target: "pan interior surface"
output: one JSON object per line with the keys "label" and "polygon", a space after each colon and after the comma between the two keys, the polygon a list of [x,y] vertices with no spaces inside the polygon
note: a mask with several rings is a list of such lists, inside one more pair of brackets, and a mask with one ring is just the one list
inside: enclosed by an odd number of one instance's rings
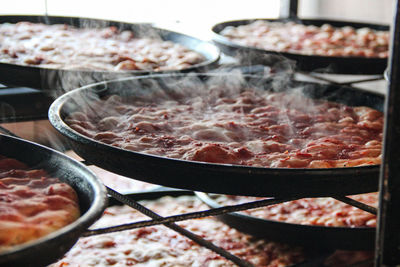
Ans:
{"label": "pan interior surface", "polygon": [[297,18],[283,19],[261,19],[251,19],[227,21],[219,23],[213,26],[211,30],[213,34],[213,42],[220,48],[222,52],[231,56],[238,58],[241,63],[250,65],[257,64],[264,64],[270,66],[278,65],[282,62],[289,62],[297,69],[302,71],[326,73],[347,74],[383,74],[387,64],[387,58],[372,58],[353,56],[355,57],[327,56],[323,56],[303,54],[292,52],[280,52],[242,45],[233,42],[229,40],[220,33],[225,28],[229,26],[235,27],[249,24],[257,20],[272,22],[292,22],[305,25],[321,26],[325,24],[329,24],[335,27],[342,27],[349,26],[356,29],[365,28],[369,28],[374,30],[389,31],[389,26],[385,25],[357,22],[344,21],[324,19],[301,19]]}
{"label": "pan interior surface", "polygon": [[290,195],[302,195],[353,194],[376,191],[379,167],[375,165],[371,166],[325,169],[268,168],[264,168],[223,164],[217,164],[180,160],[130,151],[105,144],[82,135],[71,129],[65,122],[66,116],[92,101],[114,93],[123,97],[142,96],[151,92],[174,93],[173,88],[191,88],[184,92],[189,94],[199,90],[205,90],[207,84],[212,86],[225,85],[235,88],[244,86],[261,88],[265,90],[289,88],[300,91],[305,95],[311,98],[322,99],[339,102],[348,105],[363,105],[382,110],[383,104],[383,99],[382,95],[357,90],[353,88],[289,81],[285,85],[281,84],[276,88],[273,80],[251,75],[238,77],[233,77],[229,74],[208,74],[204,75],[192,74],[187,75],[177,74],[175,75],[154,75],[150,77],[137,77],[95,84],[78,89],[59,98],[54,102],[49,112],[49,118],[53,126],[68,138],[74,150],[85,159],[104,168],[128,177],[167,186],[198,191],[242,195],[265,196]]}
{"label": "pan interior surface", "polygon": [[78,219],[62,228],[36,240],[20,245],[16,246],[12,250],[8,250],[1,254],[0,261],[0,266],[9,266],[10,262],[14,266],[31,266],[46,265],[55,261],[63,255],[77,240],[84,231],[94,222],[100,217],[107,204],[106,192],[104,186],[90,170],[80,163],[56,151],[34,143],[5,135],[0,135],[0,154],[20,161],[35,169],[43,169],[53,177],[58,177],[61,181],[70,185],[76,192],[78,196],[81,215]]}
{"label": "pan interior surface", "polygon": [[95,29],[113,26],[122,31],[127,30],[131,31],[138,37],[155,38],[184,46],[202,55],[204,60],[196,64],[179,69],[158,71],[154,70],[109,71],[98,69],[88,69],[58,68],[42,67],[35,65],[25,65],[5,63],[0,63],[0,77],[4,83],[8,83],[14,85],[27,86],[38,89],[49,90],[69,90],[92,83],[137,75],[146,75],[152,73],[168,73],[198,71],[202,71],[214,68],[218,63],[220,55],[220,51],[214,44],[183,34],[164,29],[153,27],[153,25],[146,23],[128,23],[116,21],[77,17],[49,16],[10,15],[0,16],[0,23],[17,23],[23,21],[35,23],[41,23],[50,25],[57,24],[64,24],[73,26],[79,28],[91,28]]}

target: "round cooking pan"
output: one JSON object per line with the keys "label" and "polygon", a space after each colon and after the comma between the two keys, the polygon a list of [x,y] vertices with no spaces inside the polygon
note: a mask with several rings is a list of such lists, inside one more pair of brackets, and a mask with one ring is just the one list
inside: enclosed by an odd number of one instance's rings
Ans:
{"label": "round cooking pan", "polygon": [[[153,27],[149,24],[138,24],[87,18],[51,16],[31,16],[9,15],[7,16],[0,16],[0,23],[15,23],[25,21],[36,23],[55,24],[65,24],[74,26],[80,28],[90,28],[116,26],[119,30],[130,30],[134,32],[136,37],[152,37],[156,36],[166,41],[170,41],[182,45],[203,55],[206,61],[178,71],[159,71],[159,73],[199,71],[208,69],[217,64],[219,59],[220,53],[218,48],[214,45],[208,42],[197,39],[193,37],[167,30]],[[125,77],[129,77],[133,75],[140,75],[149,74],[149,71],[124,71],[118,72],[106,71],[70,70],[45,68],[33,66],[0,63],[0,79],[3,83],[22,86],[27,86],[39,89],[73,89],[91,83],[107,80]]]}
{"label": "round cooking pan", "polygon": [[[183,190],[176,190],[162,187],[155,190],[151,190],[144,192],[127,194],[126,196],[136,201],[151,200],[156,200],[163,197],[168,196],[172,197],[187,196],[193,196],[195,193],[191,191]],[[299,267],[320,266],[332,252],[332,249],[312,246],[304,247],[307,257],[304,261],[290,266],[291,267]],[[113,198],[109,198],[109,206],[124,205]],[[168,215],[173,215],[172,213]],[[246,233],[245,231],[242,232]]]}
{"label": "round cooking pan", "polygon": [[[307,225],[283,222],[261,218],[241,213],[234,213],[224,214],[216,217],[228,225],[241,231],[259,237],[268,238],[272,240],[293,244],[307,246],[316,246],[320,248],[324,247],[327,249],[365,250],[370,250],[374,249],[375,237],[375,228],[369,227],[334,227],[311,225]],[[196,192],[196,195],[205,203],[212,208],[218,208],[222,206],[206,193]]]}
{"label": "round cooking pan", "polygon": [[[240,78],[230,74],[209,74],[205,75],[189,74],[174,74],[172,75],[156,75],[144,77],[137,77],[93,84],[69,92],[55,100],[49,110],[49,119],[52,125],[67,138],[73,150],[79,155],[91,163],[118,174],[140,180],[170,187],[206,192],[236,195],[261,196],[308,196],[312,195],[319,196],[338,194],[347,195],[377,191],[379,171],[379,165],[358,167],[314,169],[284,168],[268,168],[198,162],[181,160],[130,151],[96,141],[77,132],[68,126],[64,120],[68,114],[80,110],[83,106],[100,97],[115,94],[124,96],[159,90],[174,90],[182,86],[191,90],[207,90],[208,86],[229,86],[233,85],[245,88],[259,87],[269,91],[276,84],[272,79],[265,79],[259,76],[249,75]],[[282,84],[279,88],[292,88],[301,86],[303,93],[310,97],[331,100],[354,106],[369,106],[382,111],[384,96],[348,87],[342,87],[312,83],[304,83],[288,80],[286,84]]]}
{"label": "round cooking pan", "polygon": [[60,229],[34,241],[16,246],[12,250],[8,250],[0,254],[0,266],[43,266],[52,263],[65,254],[73,245],[78,239],[82,233],[101,216],[107,204],[107,198],[105,188],[92,172],[80,163],[60,153],[40,145],[20,139],[3,135],[0,135],[0,155],[16,159],[35,169],[43,169],[53,177],[57,177],[62,181],[72,186],[78,194],[81,215],[77,220],[66,226]]}
{"label": "round cooking pan", "polygon": [[324,24],[329,24],[335,27],[339,27],[350,26],[356,28],[361,28],[366,27],[377,30],[389,31],[389,26],[384,25],[342,21],[319,19],[310,19],[288,18],[284,19],[258,19],[238,20],[222,22],[212,26],[213,38],[214,43],[220,48],[222,52],[228,55],[239,58],[241,62],[251,65],[254,64],[261,64],[272,65],[286,59],[294,60],[296,68],[303,71],[312,71],[345,74],[382,74],[387,66],[387,58],[348,57],[307,55],[285,52],[279,52],[267,50],[236,44],[220,34],[221,31],[228,26],[232,26],[236,27],[242,25],[246,25],[257,20],[262,20],[272,22],[287,22],[291,21],[299,24],[321,26]]}

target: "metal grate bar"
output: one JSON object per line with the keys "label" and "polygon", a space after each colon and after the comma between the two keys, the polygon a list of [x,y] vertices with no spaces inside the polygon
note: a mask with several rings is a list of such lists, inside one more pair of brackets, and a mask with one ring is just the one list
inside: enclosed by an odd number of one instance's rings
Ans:
{"label": "metal grate bar", "polygon": [[322,77],[318,75],[312,73],[301,71],[295,71],[300,74],[311,78],[314,79],[318,80],[335,85],[340,85],[340,83],[335,81],[328,78]]}
{"label": "metal grate bar", "polygon": [[[254,265],[230,253],[222,248],[217,246],[212,243],[189,231],[173,223],[169,222],[164,224],[165,226],[189,238],[200,245],[209,249],[213,251],[231,261],[241,267],[250,267]],[[118,200],[137,210],[145,215],[154,219],[163,219],[163,217],[146,208],[135,201],[128,198],[114,190],[110,188],[107,188],[109,194]]]}
{"label": "metal grate bar", "polygon": [[334,196],[336,197],[331,197],[337,200],[345,203],[360,209],[368,212],[372,214],[377,215],[377,210],[376,208],[365,204],[361,202],[355,200],[348,197],[344,197]]}
{"label": "metal grate bar", "polygon": [[[230,205],[219,208],[210,209],[202,211],[187,213],[165,217],[158,219],[149,220],[141,221],[114,226],[96,229],[89,230],[85,232],[82,236],[90,236],[109,233],[121,231],[162,224],[181,221],[200,218],[219,215],[245,210],[268,206],[285,202],[295,200],[295,198],[291,199],[267,199],[250,202],[245,203],[236,205]],[[342,197],[334,196],[335,199],[375,215],[377,214],[377,209],[375,208],[347,197]]]}
{"label": "metal grate bar", "polygon": [[199,218],[213,216],[245,210],[267,206],[289,201],[293,200],[295,199],[265,199],[263,200],[255,201],[242,204],[225,206],[220,208],[209,209],[204,211],[194,212],[160,218],[156,218],[152,220],[142,221],[115,226],[97,229],[89,230],[84,233],[83,236],[88,236],[107,233],[126,230],[155,225],[162,224]]}
{"label": "metal grate bar", "polygon": [[361,83],[374,81],[378,81],[383,79],[384,78],[383,75],[381,75],[374,77],[367,78],[344,82],[338,82],[328,78],[319,76],[318,74],[305,72],[301,71],[295,71],[298,73],[307,77],[309,77],[313,79],[318,80],[331,84],[335,85],[350,86],[357,83]]}
{"label": "metal grate bar", "polygon": [[370,78],[355,80],[356,81],[345,82],[341,82],[338,84],[343,85],[347,85],[349,86],[353,84],[360,83],[375,81],[378,81],[383,79],[383,76],[380,76],[376,77]]}

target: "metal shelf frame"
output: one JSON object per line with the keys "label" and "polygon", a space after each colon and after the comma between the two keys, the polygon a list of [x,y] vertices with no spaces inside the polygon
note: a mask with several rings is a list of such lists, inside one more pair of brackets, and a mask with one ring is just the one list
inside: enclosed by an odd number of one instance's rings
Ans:
{"label": "metal shelf frame", "polygon": [[391,29],[391,39],[390,56],[388,62],[388,88],[385,106],[385,123],[383,149],[383,155],[380,176],[380,191],[376,243],[375,266],[392,266],[400,263],[400,165],[398,161],[400,158],[399,139],[400,141],[400,109],[395,107],[400,103],[400,2],[395,0],[394,13],[394,20]]}
{"label": "metal shelf frame", "polygon": [[[389,60],[388,85],[388,92],[385,104],[385,121],[383,155],[380,177],[380,199],[378,209],[363,204],[342,196],[329,196],[372,213],[378,215],[378,222],[376,239],[375,266],[392,266],[400,263],[400,165],[397,161],[400,157],[400,109],[396,109],[395,105],[400,102],[400,3],[396,0],[392,29],[391,52]],[[252,264],[239,258],[186,230],[176,225],[175,222],[208,216],[213,216],[257,207],[266,206],[293,200],[295,199],[269,199],[215,209],[185,214],[162,217],[123,195],[109,188],[108,193],[114,198],[136,209],[152,219],[108,228],[88,230],[83,236],[89,236],[155,225],[162,224],[186,236],[199,244],[208,248],[240,266],[253,266]],[[281,0],[281,8],[280,13],[282,17],[298,17],[298,0]],[[37,92],[24,88],[11,92],[11,95],[23,96],[23,93],[36,95]],[[38,110],[37,116],[33,116],[31,112],[27,113],[22,120],[32,120],[43,115],[43,109]],[[8,91],[1,95],[1,90],[13,90],[8,87],[0,89],[0,102],[10,97]],[[10,135],[16,135],[0,126],[0,131]],[[358,80],[345,83],[351,85],[369,80]],[[321,82],[333,82],[329,81],[321,79]],[[375,79],[383,79],[382,75]],[[4,115],[2,121],[7,121]],[[15,120],[13,116],[9,121]]]}

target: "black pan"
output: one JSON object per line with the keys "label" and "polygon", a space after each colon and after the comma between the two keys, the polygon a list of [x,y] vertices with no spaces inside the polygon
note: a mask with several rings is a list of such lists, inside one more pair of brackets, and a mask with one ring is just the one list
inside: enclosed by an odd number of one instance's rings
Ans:
{"label": "black pan", "polygon": [[90,170],[80,163],[60,153],[40,145],[9,136],[0,135],[0,154],[9,157],[14,158],[24,163],[33,168],[41,168],[45,170],[50,174],[71,185],[76,191],[78,195],[80,204],[81,216],[74,222],[48,235],[29,243],[20,245],[9,251],[0,254],[0,266],[43,266],[52,263],[65,254],[73,245],[84,231],[101,216],[107,204],[106,191],[102,184]]}
{"label": "black pan", "polygon": [[[370,250],[374,249],[375,237],[375,228],[361,227],[330,227],[289,223],[264,219],[242,213],[231,213],[217,216],[216,217],[228,225],[241,231],[259,237],[268,238],[272,240],[293,244],[307,246],[316,246],[320,248],[324,247],[327,249],[365,250]],[[212,208],[217,208],[222,206],[206,193],[196,193],[197,196],[205,203]]]}
{"label": "black pan", "polygon": [[[164,188],[162,187],[155,190],[150,190],[145,192],[128,194],[127,196],[132,199],[136,201],[149,200],[155,200],[165,196],[177,197],[182,196],[191,196],[195,193],[191,191],[181,190],[175,190],[168,188]],[[314,246],[310,247],[304,247],[305,251],[308,256],[306,260],[297,264],[292,265],[289,267],[301,267],[318,266],[322,266],[322,264],[328,256],[332,253],[332,249],[328,248],[315,248]],[[123,204],[110,197],[109,202],[110,206],[121,205]],[[168,214],[172,216],[176,214]],[[242,231],[245,233],[247,231]]]}
{"label": "black pan", "polygon": [[[299,196],[340,194],[347,195],[377,191],[379,171],[379,166],[373,166],[321,169],[268,168],[206,163],[180,160],[129,151],[92,140],[74,131],[64,122],[64,118],[70,113],[79,109],[95,98],[112,94],[129,95],[152,90],[173,90],[183,85],[187,88],[198,90],[207,89],[207,83],[214,85],[228,86],[239,83],[239,87],[243,86],[256,87],[271,89],[275,84],[273,80],[251,75],[241,79],[229,74],[200,75],[192,74],[177,74],[173,75],[157,75],[145,77],[138,77],[94,84],[74,90],[58,98],[51,106],[49,110],[49,118],[52,125],[61,133],[67,137],[73,150],[79,155],[91,163],[113,172],[139,180],[171,187],[206,192],[236,195],[269,196]],[[305,94],[311,97],[325,99],[355,106],[365,105],[381,110],[383,106],[383,96],[347,87],[287,81],[278,88],[288,88],[301,85]]]}
{"label": "black pan", "polygon": [[[212,27],[213,36],[213,40],[224,54],[239,58],[243,64],[261,64],[272,65],[287,58],[295,62],[297,69],[305,71],[314,71],[331,73],[350,74],[382,74],[387,66],[387,58],[344,57],[334,57],[311,55],[305,55],[292,53],[269,51],[262,49],[236,44],[219,34],[226,26],[237,26],[249,24],[256,19],[240,20],[222,22],[217,24]],[[389,26],[385,25],[331,20],[321,19],[305,19],[293,18],[291,19],[259,19],[273,22],[278,21],[284,22],[291,21],[302,24],[320,26],[327,23],[336,27],[351,26],[355,28],[361,28],[366,27],[378,30],[389,30]]]}
{"label": "black pan", "polygon": [[[204,70],[210,68],[218,62],[220,53],[218,48],[213,44],[179,33],[153,27],[149,24],[136,24],[87,18],[50,16],[30,16],[10,15],[8,16],[0,16],[0,23],[16,23],[22,21],[27,21],[36,23],[55,24],[65,24],[72,25],[76,27],[100,27],[115,26],[122,30],[131,30],[139,37],[159,36],[164,40],[170,41],[180,44],[200,53],[207,59],[203,62],[180,71],[185,72]],[[0,63],[0,82],[8,84],[33,87],[39,89],[71,89],[91,83],[135,75],[139,75],[150,74],[146,71],[113,72],[101,71],[89,71],[54,69],[3,63]],[[163,71],[163,73],[173,72],[175,71]]]}

